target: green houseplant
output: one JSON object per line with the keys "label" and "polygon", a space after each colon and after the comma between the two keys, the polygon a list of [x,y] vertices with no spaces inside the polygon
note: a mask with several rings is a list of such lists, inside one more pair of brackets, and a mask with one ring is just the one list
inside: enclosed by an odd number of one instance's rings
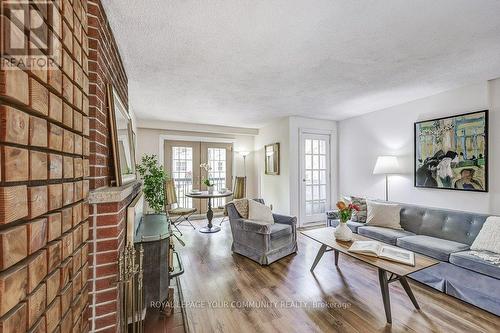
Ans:
{"label": "green houseplant", "polygon": [[154,210],[155,213],[160,213],[164,211],[164,184],[168,177],[168,176],[163,167],[158,164],[157,155],[146,155],[141,158],[141,163],[136,166],[138,172],[143,180],[143,192],[150,208]]}

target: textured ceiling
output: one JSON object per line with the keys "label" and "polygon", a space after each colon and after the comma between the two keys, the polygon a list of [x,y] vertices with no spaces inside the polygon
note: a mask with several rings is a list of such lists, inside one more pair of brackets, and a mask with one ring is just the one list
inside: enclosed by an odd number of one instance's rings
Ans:
{"label": "textured ceiling", "polygon": [[259,127],[278,117],[296,115],[337,120],[373,111],[472,83],[500,76],[500,1],[491,0],[250,0],[102,0],[125,63],[129,78],[130,103],[139,119],[180,121],[248,127]]}

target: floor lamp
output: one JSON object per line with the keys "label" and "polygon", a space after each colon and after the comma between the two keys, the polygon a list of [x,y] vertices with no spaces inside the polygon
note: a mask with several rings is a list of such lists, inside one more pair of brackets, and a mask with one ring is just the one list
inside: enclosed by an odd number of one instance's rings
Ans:
{"label": "floor lamp", "polygon": [[388,177],[390,174],[394,174],[399,172],[399,164],[396,156],[378,156],[373,172],[373,174],[385,174],[385,200],[388,201],[389,196],[388,181]]}
{"label": "floor lamp", "polygon": [[238,153],[243,157],[244,169],[245,185],[245,192],[244,194],[246,198],[246,157],[251,153],[247,151],[242,151]]}

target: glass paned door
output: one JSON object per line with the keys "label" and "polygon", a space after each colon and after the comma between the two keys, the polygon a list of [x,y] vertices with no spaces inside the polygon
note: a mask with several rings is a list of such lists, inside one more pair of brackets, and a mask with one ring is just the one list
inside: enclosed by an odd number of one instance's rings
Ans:
{"label": "glass paned door", "polygon": [[199,189],[200,177],[199,165],[200,155],[200,142],[178,141],[166,141],[165,146],[165,169],[169,175],[174,181],[178,203],[178,207],[193,208],[201,209],[199,200],[194,200],[184,195],[194,189]]}
{"label": "glass paned door", "polygon": [[[231,190],[232,176],[232,161],[233,157],[232,144],[203,142],[196,141],[177,141],[165,140],[165,169],[169,175],[174,180],[179,207],[193,208],[197,208],[197,214],[205,214],[207,210],[207,200],[203,199],[192,199],[184,195],[193,189],[204,190],[208,190],[203,183],[203,179],[209,178],[215,185],[215,190],[220,190],[225,187]],[[222,207],[225,203],[225,198],[211,200],[213,208]],[[209,174],[199,167],[201,163],[208,163],[212,168]]]}
{"label": "glass paned door", "polygon": [[326,210],[329,209],[330,197],[330,149],[329,145],[330,139],[330,135],[302,133],[301,136],[301,173],[303,178],[301,180],[301,223],[310,223],[324,220]]}
{"label": "glass paned door", "polygon": [[[232,144],[218,143],[201,143],[201,157],[202,163],[205,162],[209,164],[211,168],[210,172],[208,174],[209,179],[214,183],[215,190],[220,191],[222,188],[231,189],[232,175]],[[226,198],[219,198],[211,200],[214,208],[222,207],[226,202]],[[204,191],[206,189],[202,183]],[[205,173],[203,169],[201,173]],[[202,175],[205,179],[205,175]]]}

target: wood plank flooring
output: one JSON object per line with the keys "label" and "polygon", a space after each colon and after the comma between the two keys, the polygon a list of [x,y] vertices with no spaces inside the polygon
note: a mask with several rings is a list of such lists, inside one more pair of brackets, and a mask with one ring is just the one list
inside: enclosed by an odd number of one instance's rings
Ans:
{"label": "wood plank flooring", "polygon": [[[178,247],[185,265],[185,274],[180,276],[190,332],[408,332],[498,332],[500,328],[500,318],[494,315],[415,282],[410,281],[415,295],[421,307],[420,311],[414,309],[409,299],[399,284],[391,284],[390,289],[393,321],[392,325],[386,323],[376,269],[341,254],[338,269],[333,264],[333,252],[326,253],[313,274],[309,270],[320,245],[307,237],[299,235],[299,253],[285,258],[266,267],[231,252],[231,235],[229,223],[225,222],[220,233],[212,234],[202,234],[187,227],[181,227],[187,245],[183,248]],[[155,325],[159,328],[148,332],[168,332],[167,326]],[[206,221],[195,221],[197,228],[206,224]]]}

